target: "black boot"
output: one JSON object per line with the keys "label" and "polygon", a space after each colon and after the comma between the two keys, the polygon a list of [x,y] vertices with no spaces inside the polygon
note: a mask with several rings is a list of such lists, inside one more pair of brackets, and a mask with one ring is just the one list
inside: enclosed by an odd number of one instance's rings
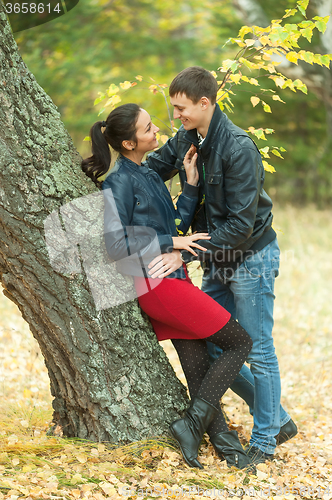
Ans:
{"label": "black boot", "polygon": [[287,423],[282,426],[279,433],[275,438],[276,438],[276,445],[279,446],[279,445],[284,443],[295,436],[296,436],[298,431],[295,423],[291,418]]}
{"label": "black boot", "polygon": [[234,466],[239,469],[247,468],[249,473],[256,473],[255,467],[250,463],[250,459],[245,452],[239,440],[237,432],[233,430],[219,433],[209,438],[216,452],[221,460],[225,459],[229,467]]}
{"label": "black boot", "polygon": [[196,396],[192,400],[190,408],[186,412],[185,417],[177,420],[172,423],[169,428],[172,435],[178,442],[184,458],[187,464],[192,467],[197,467],[201,469],[204,468],[197,459],[199,445],[207,428],[219,410],[206,401]]}

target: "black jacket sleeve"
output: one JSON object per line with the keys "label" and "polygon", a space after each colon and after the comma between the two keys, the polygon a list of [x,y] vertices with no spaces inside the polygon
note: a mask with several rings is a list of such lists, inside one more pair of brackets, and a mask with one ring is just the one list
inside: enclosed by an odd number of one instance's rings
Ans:
{"label": "black jacket sleeve", "polygon": [[169,251],[169,246],[172,250],[172,239],[170,235],[158,235],[152,227],[131,225],[134,207],[134,197],[132,185],[128,177],[117,174],[111,174],[106,182],[103,186],[104,204],[104,233],[106,248],[109,256],[116,261],[123,260],[123,264],[127,267],[127,272],[123,271],[126,274],[134,274],[144,263],[144,268],[156,256],[164,252]]}

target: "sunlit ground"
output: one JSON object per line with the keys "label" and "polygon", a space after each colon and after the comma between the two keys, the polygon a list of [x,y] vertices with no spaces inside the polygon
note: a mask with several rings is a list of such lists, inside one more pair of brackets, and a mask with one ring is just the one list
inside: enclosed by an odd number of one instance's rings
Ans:
{"label": "sunlit ground", "polygon": [[[279,360],[282,382],[282,402],[299,427],[299,436],[277,449],[277,464],[271,477],[277,474],[294,479],[300,473],[310,481],[325,487],[331,482],[332,454],[332,354],[332,266],[331,259],[332,237],[330,211],[318,211],[313,207],[298,209],[289,206],[285,208],[276,207],[274,227],[277,231],[282,254],[280,275],[276,282],[276,295],[274,339]],[[16,455],[10,455],[10,446],[20,442],[22,436],[29,437],[31,443],[44,435],[51,421],[52,411],[47,372],[37,344],[13,303],[0,294],[0,435],[1,441],[0,460],[0,493],[12,498],[16,491],[12,484],[6,487],[2,479],[22,473],[18,447]],[[252,421],[245,404],[229,390],[223,399],[228,416],[243,438],[249,438]],[[169,341],[165,341],[163,345],[178,376],[184,381],[177,357]],[[176,453],[170,461],[174,470],[183,467],[182,460]],[[8,473],[7,459],[11,459],[12,473]],[[38,498],[32,494],[26,492],[25,497]],[[106,495],[102,498],[122,498],[117,496]],[[261,472],[263,479],[269,477],[265,472]],[[79,480],[70,483],[70,485],[81,484]],[[50,498],[45,491],[41,498]],[[82,494],[75,493],[74,498]]]}

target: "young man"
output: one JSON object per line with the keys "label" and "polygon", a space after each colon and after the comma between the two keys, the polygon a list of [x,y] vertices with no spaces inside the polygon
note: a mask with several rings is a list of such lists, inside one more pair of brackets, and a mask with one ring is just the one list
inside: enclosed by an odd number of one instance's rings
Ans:
{"label": "young man", "polygon": [[[276,446],[297,434],[296,426],[280,404],[280,374],[272,338],[274,293],[274,282],[279,266],[279,249],[275,233],[272,227],[272,202],[263,189],[264,171],[259,150],[246,132],[234,125],[220,109],[216,101],[218,85],[211,72],[199,67],[190,67],[179,73],[172,82],[169,91],[171,104],[174,108],[174,119],[181,119],[182,125],[177,133],[161,148],[148,156],[148,163],[165,181],[179,173],[182,186],[185,180],[183,159],[192,144],[196,147],[200,187],[199,200],[192,225],[193,231],[208,232],[212,239],[198,242],[208,250],[197,252],[204,269],[202,289],[229,311],[247,331],[253,340],[253,347],[248,359],[251,368],[243,367],[232,388],[249,403],[254,419],[254,423],[248,454],[256,463],[272,458]],[[179,252],[174,251],[169,254],[163,254],[159,262],[152,270],[162,277],[181,265]],[[210,355],[214,359],[220,355],[220,351],[210,345]],[[182,259],[188,263],[191,254],[181,252]]]}

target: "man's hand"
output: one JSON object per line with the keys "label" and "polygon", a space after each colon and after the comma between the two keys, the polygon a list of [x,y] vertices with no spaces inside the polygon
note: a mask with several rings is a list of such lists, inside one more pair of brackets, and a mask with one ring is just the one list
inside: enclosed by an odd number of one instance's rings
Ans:
{"label": "man's hand", "polygon": [[148,267],[150,269],[149,274],[152,278],[163,278],[175,271],[183,265],[183,260],[182,262],[180,251],[178,250],[174,250],[170,253],[165,253],[158,256],[152,260]]}

